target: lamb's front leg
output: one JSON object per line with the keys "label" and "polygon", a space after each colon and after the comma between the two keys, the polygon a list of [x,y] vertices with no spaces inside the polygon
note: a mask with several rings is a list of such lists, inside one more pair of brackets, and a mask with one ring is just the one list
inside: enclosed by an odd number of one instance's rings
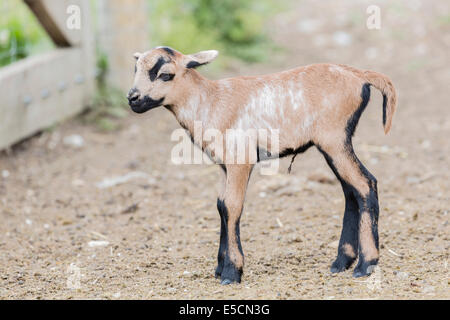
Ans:
{"label": "lamb's front leg", "polygon": [[[244,264],[244,258],[240,238],[240,231],[239,226],[247,185],[251,170],[251,165],[228,165],[227,170],[226,184],[223,202],[217,204],[221,217],[225,233],[221,233],[221,248],[225,247],[224,251],[222,269],[220,275],[222,284],[229,284],[235,282],[240,283]],[[223,240],[226,246],[222,246],[222,236],[224,236]],[[218,269],[220,266],[220,248],[219,251],[219,264]]]}
{"label": "lamb's front leg", "polygon": [[216,278],[222,277],[221,276],[223,269],[225,257],[227,249],[227,242],[226,213],[226,208],[224,204],[224,199],[226,184],[226,168],[223,164],[220,171],[221,177],[221,182],[219,194],[217,201],[217,207],[220,217],[221,222],[220,233],[220,242],[217,259],[218,262],[215,273]]}

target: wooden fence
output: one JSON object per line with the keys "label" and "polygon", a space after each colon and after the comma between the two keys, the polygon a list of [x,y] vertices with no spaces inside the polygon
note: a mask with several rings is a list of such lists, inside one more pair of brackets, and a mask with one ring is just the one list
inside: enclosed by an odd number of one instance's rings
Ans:
{"label": "wooden fence", "polygon": [[108,57],[111,69],[106,79],[118,88],[125,90],[133,75],[133,63],[132,52],[147,49],[149,40],[146,19],[145,0],[97,0],[98,10],[99,30],[97,34],[93,26],[92,13],[89,0],[24,0],[46,31],[56,46],[56,49],[44,54],[29,57],[0,69],[0,149],[7,147],[43,129],[78,113],[91,101],[95,88],[96,64],[96,49],[102,50]]}

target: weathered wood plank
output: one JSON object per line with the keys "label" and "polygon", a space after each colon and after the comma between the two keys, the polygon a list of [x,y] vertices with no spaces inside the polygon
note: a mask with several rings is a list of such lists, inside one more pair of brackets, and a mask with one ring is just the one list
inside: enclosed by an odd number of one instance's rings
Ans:
{"label": "weathered wood plank", "polygon": [[98,7],[99,41],[98,46],[103,53],[107,56],[109,64],[109,69],[107,75],[107,80],[109,84],[127,93],[133,81],[135,60],[132,53],[139,52],[144,52],[150,48],[149,20],[148,13],[148,0],[99,0],[95,2]]}
{"label": "weathered wood plank", "polygon": [[[28,5],[56,45],[60,47],[79,46],[83,39],[83,28],[89,27],[83,24],[87,21],[82,17],[89,14],[89,3],[85,0],[23,0]],[[67,24],[68,19],[70,18],[73,12],[67,10],[74,7],[79,9],[80,17],[80,27],[75,29],[72,23]]]}
{"label": "weathered wood plank", "polygon": [[79,48],[69,48],[65,49],[58,49],[46,54],[28,58],[0,69],[0,150],[44,128],[78,113],[90,101],[94,88],[94,68],[82,68],[85,64],[85,52]]}

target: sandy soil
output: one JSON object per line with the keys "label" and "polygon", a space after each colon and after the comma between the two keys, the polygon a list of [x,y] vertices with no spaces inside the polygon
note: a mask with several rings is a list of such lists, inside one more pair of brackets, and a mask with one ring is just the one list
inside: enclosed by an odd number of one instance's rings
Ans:
{"label": "sandy soil", "polygon": [[[384,72],[392,78],[401,98],[391,134],[383,136],[380,95],[373,89],[371,102],[361,120],[355,138],[356,153],[379,181],[381,258],[379,268],[370,278],[354,279],[349,271],[336,275],[329,274],[329,266],[335,257],[344,206],[342,190],[320,154],[312,149],[296,159],[291,175],[286,174],[289,160],[282,160],[280,174],[273,176],[261,176],[257,168],[251,180],[241,225],[242,240],[246,259],[245,274],[241,285],[221,286],[214,276],[219,236],[219,218],[215,206],[219,168],[206,165],[173,165],[170,160],[171,149],[176,143],[170,141],[171,132],[179,126],[166,110],[154,110],[142,116],[132,114],[123,121],[121,131],[105,134],[75,119],[20,144],[0,156],[0,299],[53,299],[159,299],[164,298],[211,299],[342,299],[346,298],[389,299],[449,299],[449,191],[450,187],[449,160],[450,112],[448,107],[449,57],[446,51],[450,44],[449,24],[440,19],[449,13],[448,2],[438,1],[382,2],[382,30],[367,30],[365,24],[367,0],[357,5],[342,1],[335,1],[332,8],[311,1],[301,1],[297,8],[277,14],[268,23],[276,43],[285,49],[263,65],[237,66],[226,74],[257,74],[315,62],[331,61]],[[134,173],[126,183],[102,189],[96,185],[105,179]],[[82,136],[85,144],[78,148],[65,144],[63,139],[74,134]]]}

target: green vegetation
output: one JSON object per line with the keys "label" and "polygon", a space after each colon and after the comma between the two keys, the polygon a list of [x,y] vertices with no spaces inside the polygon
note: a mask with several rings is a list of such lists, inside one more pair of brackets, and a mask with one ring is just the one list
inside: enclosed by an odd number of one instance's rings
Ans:
{"label": "green vegetation", "polygon": [[156,45],[167,45],[175,48],[185,53],[192,53],[200,50],[211,49],[216,49],[228,55],[250,62],[260,61],[264,59],[270,46],[264,28],[264,21],[270,11],[273,15],[274,6],[267,0],[157,0],[149,1],[150,6],[152,42]]}
{"label": "green vegetation", "polygon": [[22,1],[12,0],[2,0],[0,7],[0,13],[1,17],[0,24],[0,66],[6,65],[26,57],[35,53],[44,51],[52,47],[52,42],[35,17],[28,8]]}
{"label": "green vegetation", "polygon": [[443,14],[445,15],[440,15],[437,19],[438,24],[443,26],[447,26],[450,25],[450,14]]}
{"label": "green vegetation", "polygon": [[107,132],[116,130],[120,128],[120,122],[116,120],[123,118],[127,115],[127,107],[123,92],[107,84],[105,77],[109,67],[109,62],[106,54],[98,50],[97,55],[97,89],[93,100],[86,112],[82,116],[82,121],[90,124],[94,124],[99,130]]}
{"label": "green vegetation", "polygon": [[126,117],[128,113],[127,110],[123,92],[121,90],[115,89],[109,86],[104,86],[99,84],[98,89],[91,104],[81,118],[83,122],[95,125],[99,130],[107,132],[114,131],[120,128],[120,121],[116,120]]}

